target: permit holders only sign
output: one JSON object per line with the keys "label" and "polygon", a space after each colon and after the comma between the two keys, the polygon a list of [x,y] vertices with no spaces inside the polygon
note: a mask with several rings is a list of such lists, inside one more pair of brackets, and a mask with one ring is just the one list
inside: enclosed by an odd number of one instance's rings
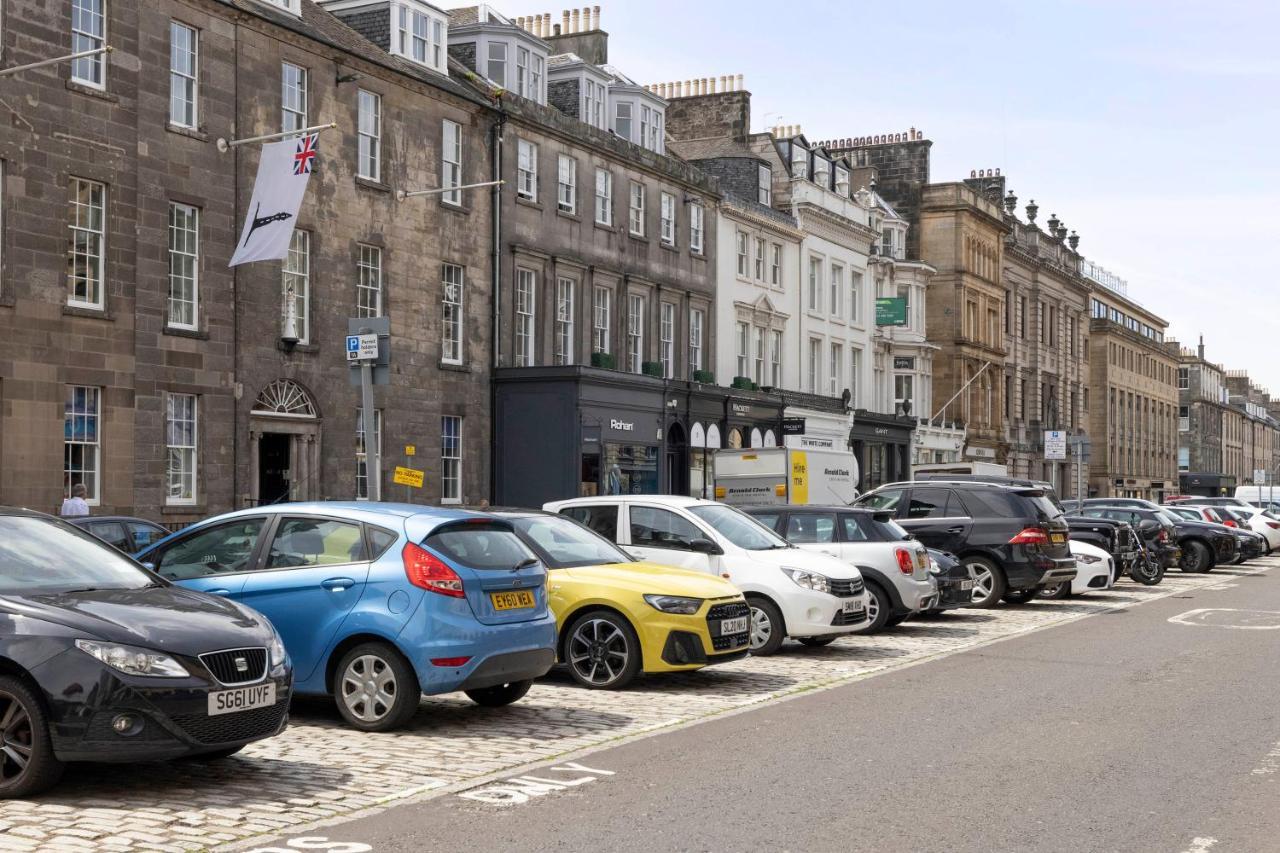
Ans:
{"label": "permit holders only sign", "polygon": [[378,355],[378,334],[361,334],[359,335],[347,335],[346,340],[347,361],[377,360]]}

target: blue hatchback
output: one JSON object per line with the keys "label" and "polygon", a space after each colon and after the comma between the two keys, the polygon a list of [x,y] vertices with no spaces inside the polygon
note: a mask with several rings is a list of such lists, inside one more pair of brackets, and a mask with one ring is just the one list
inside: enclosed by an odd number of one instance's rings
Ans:
{"label": "blue hatchback", "polygon": [[462,691],[482,706],[502,706],[518,700],[555,662],[556,626],[546,598],[546,569],[501,519],[481,513],[409,505],[353,502],[285,504],[223,514],[168,536],[135,556],[178,585],[229,597],[263,613],[279,631],[294,665],[295,694],[333,695],[341,715],[351,726],[368,731],[385,731],[404,725],[418,708],[420,695]]}

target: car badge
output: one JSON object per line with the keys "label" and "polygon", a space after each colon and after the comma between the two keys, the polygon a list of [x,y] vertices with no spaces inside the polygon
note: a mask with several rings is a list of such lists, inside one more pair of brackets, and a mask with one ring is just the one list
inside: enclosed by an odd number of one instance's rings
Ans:
{"label": "car badge", "polygon": [[518,579],[514,581],[514,586],[518,587],[522,585],[522,581]]}
{"label": "car badge", "polygon": [[235,660],[235,665],[237,672],[244,673],[248,672],[249,668],[247,659],[243,657],[237,657]]}

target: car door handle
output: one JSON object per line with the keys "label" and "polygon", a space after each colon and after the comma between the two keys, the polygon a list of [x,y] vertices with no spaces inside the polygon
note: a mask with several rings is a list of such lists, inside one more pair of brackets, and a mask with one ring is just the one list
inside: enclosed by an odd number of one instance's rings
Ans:
{"label": "car door handle", "polygon": [[959,534],[964,532],[964,526],[954,526],[947,528],[947,533]]}
{"label": "car door handle", "polygon": [[355,581],[353,579],[345,577],[328,578],[321,583],[322,588],[333,591],[340,592],[354,585]]}
{"label": "car door handle", "polygon": [[204,590],[205,592],[210,594],[226,596],[230,595],[230,589],[224,588],[216,588],[212,589]]}

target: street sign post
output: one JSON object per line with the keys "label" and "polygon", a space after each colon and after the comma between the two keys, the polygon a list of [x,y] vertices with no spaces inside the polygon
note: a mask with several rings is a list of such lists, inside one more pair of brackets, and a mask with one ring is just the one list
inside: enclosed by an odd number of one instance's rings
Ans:
{"label": "street sign post", "polygon": [[1253,474],[1253,484],[1257,486],[1262,486],[1267,484],[1267,469],[1254,469]]}
{"label": "street sign post", "polygon": [[360,334],[358,335],[348,335],[346,340],[347,361],[377,360],[378,356],[379,339],[377,334]]}
{"label": "street sign post", "polygon": [[355,369],[353,375],[358,373],[358,383],[361,389],[361,416],[363,428],[368,499],[375,502],[381,501],[381,465],[374,404],[373,385],[389,383],[389,346],[390,328],[389,317],[349,318],[345,348],[348,364]]}
{"label": "street sign post", "polygon": [[1044,452],[1046,460],[1063,461],[1067,459],[1067,433],[1059,430],[1045,430],[1044,435]]}

